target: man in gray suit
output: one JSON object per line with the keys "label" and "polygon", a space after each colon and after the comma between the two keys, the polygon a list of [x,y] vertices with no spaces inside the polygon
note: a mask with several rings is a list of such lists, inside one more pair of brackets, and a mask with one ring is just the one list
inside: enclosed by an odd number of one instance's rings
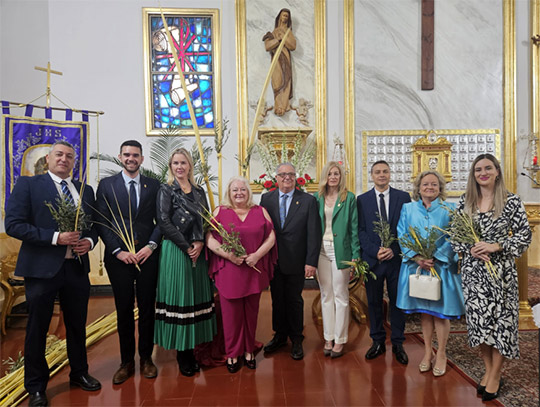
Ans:
{"label": "man in gray suit", "polygon": [[278,188],[261,196],[261,204],[268,212],[272,219],[274,225],[278,247],[278,260],[271,283],[272,307],[272,322],[275,333],[273,338],[264,348],[265,353],[271,353],[286,345],[288,337],[292,342],[291,357],[296,360],[301,360],[304,356],[302,344],[303,338],[303,302],[302,293],[305,277],[315,276],[322,238],[321,225],[318,213],[318,204],[314,197],[295,188],[296,184],[296,172],[294,166],[289,163],[282,163],[276,168]]}

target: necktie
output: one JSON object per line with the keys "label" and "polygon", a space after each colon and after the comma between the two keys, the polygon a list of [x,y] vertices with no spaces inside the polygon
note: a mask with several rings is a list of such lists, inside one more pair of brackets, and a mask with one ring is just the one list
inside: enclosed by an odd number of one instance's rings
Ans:
{"label": "necktie", "polygon": [[135,187],[135,183],[137,183],[133,180],[131,181],[130,182],[129,195],[130,199],[131,211],[132,214],[136,214],[137,210],[137,195]]}
{"label": "necktie", "polygon": [[60,184],[61,184],[61,190],[63,195],[66,200],[75,206],[75,202],[71,193],[68,187],[68,185],[66,181],[64,180],[62,180]]}
{"label": "necktie", "polygon": [[288,196],[289,195],[282,195],[282,198],[280,206],[280,212],[279,210],[280,216],[280,220],[281,228],[283,228],[285,222],[286,214],[286,204]]}
{"label": "necktie", "polygon": [[380,195],[379,193],[380,203],[380,213],[382,220],[386,221],[388,220],[387,217],[386,207],[383,193],[381,193]]}

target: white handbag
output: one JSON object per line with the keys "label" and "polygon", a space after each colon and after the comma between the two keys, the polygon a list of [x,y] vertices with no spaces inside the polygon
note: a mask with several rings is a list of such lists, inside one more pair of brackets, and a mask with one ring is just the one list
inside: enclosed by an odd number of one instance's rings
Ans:
{"label": "white handbag", "polygon": [[409,296],[412,297],[434,301],[438,301],[441,295],[440,291],[441,285],[441,280],[431,274],[427,275],[421,273],[421,267],[418,267],[415,274],[411,274],[409,277]]}

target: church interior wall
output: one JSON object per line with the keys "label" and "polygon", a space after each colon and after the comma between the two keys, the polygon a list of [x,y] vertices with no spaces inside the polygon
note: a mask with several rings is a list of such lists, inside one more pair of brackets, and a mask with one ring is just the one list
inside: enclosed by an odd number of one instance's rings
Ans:
{"label": "church interior wall", "polygon": [[[420,91],[420,0],[355,0],[354,4],[355,16],[355,51],[356,193],[361,192],[361,132],[365,130],[394,129],[503,128],[502,79],[503,60],[502,0],[482,0],[464,3],[452,0],[436,3],[435,42],[435,91]],[[145,136],[144,88],[142,44],[142,7],[158,7],[155,1],[125,0],[0,0],[0,97],[5,100],[28,102],[45,92],[45,74],[34,70],[34,66],[44,66],[50,60],[52,68],[63,72],[62,76],[51,75],[52,92],[72,107],[106,112],[99,120],[100,152],[116,156],[120,142],[135,138],[142,143],[147,155],[150,138]],[[225,181],[239,172],[235,156],[238,152],[236,82],[235,0],[161,0],[162,7],[187,8],[219,8],[221,14],[222,74],[222,117],[229,120],[231,136],[224,150],[223,177]],[[313,0],[271,2],[259,0],[247,0],[247,7],[249,67],[249,101],[257,100],[270,62],[261,39],[265,32],[271,29],[277,12],[284,7],[291,8],[295,36],[307,39],[313,34]],[[344,62],[343,0],[326,0],[327,96],[327,159],[332,158],[334,134],[343,139],[345,110],[343,73]],[[521,158],[526,148],[526,142],[518,137],[530,131],[530,96],[528,0],[516,0],[517,34],[517,168],[521,170]],[[292,54],[296,64],[293,74],[298,93],[315,100],[312,94],[314,77],[310,66],[313,49],[307,40]],[[518,181],[518,191],[526,202],[538,202],[538,189],[532,189],[526,179]],[[97,151],[96,120],[91,118],[90,152]],[[91,162],[90,183],[96,187],[97,172],[95,162]],[[250,108],[250,130],[255,109]],[[312,109],[309,120],[312,127],[315,115]],[[217,161],[212,156],[210,163],[217,170]],[[195,142],[190,137],[187,146]]]}

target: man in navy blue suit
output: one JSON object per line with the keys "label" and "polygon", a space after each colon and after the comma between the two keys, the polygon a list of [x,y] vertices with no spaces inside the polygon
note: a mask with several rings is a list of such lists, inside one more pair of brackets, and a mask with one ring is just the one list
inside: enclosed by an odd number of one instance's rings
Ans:
{"label": "man in navy blue suit", "polygon": [[[136,350],[134,313],[135,297],[139,311],[138,330],[138,348],[140,359],[140,374],[146,378],[152,379],[157,377],[158,371],[152,360],[156,291],[158,275],[159,245],[163,236],[157,224],[156,198],[160,185],[159,181],[142,175],[139,171],[144,159],[141,143],[135,140],[128,140],[121,144],[118,159],[122,162],[123,170],[117,174],[101,180],[97,192],[97,205],[101,218],[101,223],[98,228],[100,235],[106,246],[104,260],[113,291],[117,313],[117,323],[120,345],[121,365],[113,376],[113,384],[121,384],[134,375],[135,369],[134,359]],[[133,234],[135,246],[135,253],[130,252],[121,238],[109,228],[104,226],[113,224],[117,221],[121,225],[126,225],[129,235]]]}
{"label": "man in navy blue suit", "polygon": [[388,248],[383,248],[379,237],[373,230],[373,222],[377,220],[377,213],[389,223],[393,235],[397,237],[397,227],[402,205],[411,201],[408,193],[390,187],[390,167],[386,161],[377,161],[372,165],[371,176],[374,183],[374,188],[357,197],[359,225],[359,238],[362,250],[362,258],[369,264],[370,268],[376,275],[377,279],[368,279],[366,286],[370,324],[370,335],[373,341],[372,345],[365,355],[366,359],[373,359],[385,352],[386,332],[383,325],[383,293],[384,279],[386,282],[390,305],[391,319],[391,337],[392,349],[397,361],[402,364],[408,364],[408,357],[403,348],[405,320],[404,315],[396,306],[397,289],[401,260],[399,243],[395,242]]}
{"label": "man in navy blue suit", "polygon": [[[59,141],[53,144],[47,156],[48,173],[29,177],[19,177],[10,197],[6,211],[5,226],[7,234],[22,241],[15,271],[15,275],[24,277],[26,298],[29,313],[24,347],[25,387],[30,395],[29,406],[45,406],[49,404],[45,392],[49,377],[49,370],[45,356],[46,338],[53,311],[55,299],[58,293],[66,329],[67,351],[71,368],[70,384],[88,391],[100,390],[101,383],[88,374],[86,347],[86,322],[90,285],[88,274],[90,268],[87,252],[93,248],[98,238],[94,228],[81,232],[60,232],[45,202],[55,203],[60,194],[70,195],[75,204],[79,201],[81,186],[80,182],[72,180],[70,175],[75,163],[75,151],[72,145],[64,141]],[[82,199],[82,209],[90,215],[94,204],[94,192],[90,186],[85,186]]]}

